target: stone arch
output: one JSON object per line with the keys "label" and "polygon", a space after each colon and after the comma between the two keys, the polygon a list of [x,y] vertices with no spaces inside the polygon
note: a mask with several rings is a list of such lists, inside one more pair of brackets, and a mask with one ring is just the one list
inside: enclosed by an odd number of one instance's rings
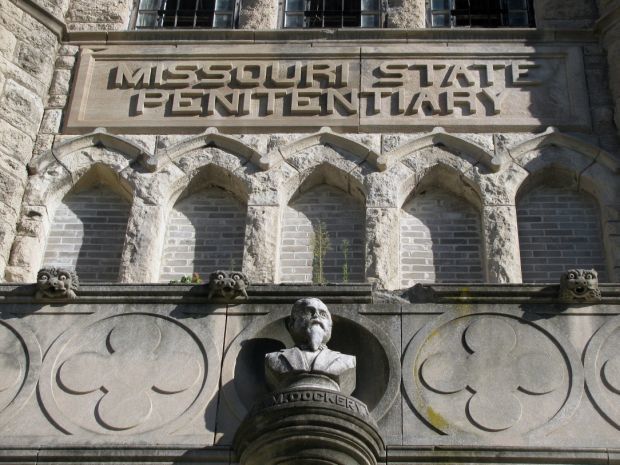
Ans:
{"label": "stone arch", "polygon": [[51,220],[43,260],[44,265],[59,266],[75,270],[82,282],[114,282],[118,280],[132,198],[130,194],[119,186],[113,173],[103,165],[94,165],[72,188],[55,207]]}
{"label": "stone arch", "polygon": [[348,166],[344,165],[337,165],[327,161],[315,164],[308,168],[291,176],[284,180],[280,187],[281,189],[280,198],[283,204],[287,204],[291,198],[320,184],[326,184],[337,188],[347,193],[358,200],[363,203],[367,195],[367,188],[364,182],[364,177],[354,169],[347,170]]}
{"label": "stone arch", "polygon": [[591,162],[597,162],[604,166],[614,173],[620,173],[620,166],[611,154],[599,147],[585,141],[561,132],[555,128],[550,128],[532,138],[507,149],[511,157],[519,164],[527,163],[526,159],[531,152],[553,146],[560,148],[564,148],[580,154]]}
{"label": "stone arch", "polygon": [[282,212],[281,242],[279,258],[279,280],[283,282],[311,282],[321,280],[317,275],[313,276],[313,266],[317,268],[319,258],[313,255],[314,249],[320,246],[317,242],[319,229],[324,230],[330,245],[323,259],[324,271],[324,281],[331,282],[354,281],[359,282],[364,280],[365,244],[365,191],[357,179],[329,164],[323,164],[304,174],[302,183],[287,199]]}
{"label": "stone arch", "polygon": [[66,162],[66,158],[79,151],[93,147],[104,148],[117,153],[124,157],[129,162],[138,162],[148,171],[154,171],[156,167],[155,158],[141,147],[134,143],[120,136],[108,133],[105,129],[99,128],[91,133],[76,137],[54,147],[29,163],[28,164],[28,170],[31,175],[42,173],[55,164],[66,165],[71,163],[71,161]]}
{"label": "stone arch", "polygon": [[212,129],[205,133],[164,149],[160,153],[161,160],[160,168],[169,163],[176,163],[180,159],[189,153],[208,148],[217,148],[234,156],[239,158],[243,164],[250,163],[262,170],[266,170],[269,166],[266,159],[260,155],[256,149],[238,139],[218,133],[216,130]]}
{"label": "stone arch", "polygon": [[[60,154],[47,154],[51,159],[38,161],[37,169],[31,169],[22,204],[22,211],[5,276],[8,282],[31,281],[35,279],[36,273],[42,264],[44,251],[54,214],[65,196],[76,189],[81,191],[100,184],[128,203],[132,203],[134,186],[130,173],[134,171],[133,167],[137,154],[128,154],[112,148],[103,143],[98,143],[100,133],[92,133],[90,137],[82,136],[61,145]],[[109,139],[105,133],[102,140],[109,141],[115,138]]]}
{"label": "stone arch", "polygon": [[497,157],[476,144],[454,135],[446,133],[442,128],[437,128],[431,133],[406,143],[380,156],[377,161],[379,168],[384,171],[394,164],[409,156],[429,147],[445,147],[456,155],[474,165],[482,164],[485,168],[493,172],[497,172],[501,166],[501,160]]}
{"label": "stone arch", "polygon": [[482,209],[482,201],[476,186],[461,173],[451,167],[439,163],[426,170],[422,177],[416,179],[415,185],[406,196],[401,196],[399,223],[400,237],[399,243],[400,271],[400,287],[409,287],[417,283],[452,283],[481,282],[485,281],[485,262],[481,215]]}
{"label": "stone arch", "polygon": [[608,256],[603,235],[601,207],[596,195],[588,188],[586,183],[580,181],[580,175],[567,167],[552,163],[531,174],[520,187],[516,197],[517,218],[523,282],[557,282],[564,271],[571,268],[595,268],[599,273],[599,280],[603,282],[610,280]]}
{"label": "stone arch", "polygon": [[284,161],[290,163],[290,159],[295,155],[316,146],[321,146],[330,147],[339,152],[344,152],[353,156],[356,164],[366,163],[371,169],[378,170],[380,169],[378,162],[379,156],[376,151],[359,142],[347,137],[337,134],[326,128],[322,128],[319,132],[302,138],[292,142],[278,149],[274,152],[268,154],[263,158],[265,167],[275,168]]}
{"label": "stone arch", "polygon": [[169,200],[166,215],[166,232],[163,238],[159,279],[163,281],[174,280],[194,272],[199,273],[203,278],[216,269],[242,269],[247,210],[248,190],[242,179],[218,165],[208,164],[199,169],[190,180],[186,178],[178,183]]}

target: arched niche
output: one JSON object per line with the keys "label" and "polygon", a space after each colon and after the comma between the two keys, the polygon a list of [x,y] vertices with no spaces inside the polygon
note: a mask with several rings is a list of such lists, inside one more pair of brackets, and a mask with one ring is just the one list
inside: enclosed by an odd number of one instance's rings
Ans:
{"label": "arched niche", "polygon": [[64,196],[53,200],[48,207],[53,212],[43,258],[43,266],[59,266],[76,270],[81,282],[117,282],[125,238],[127,225],[129,218],[132,198],[128,188],[120,183],[117,176],[107,166],[97,164],[93,166]]}
{"label": "arched niche", "polygon": [[336,168],[323,165],[309,175],[291,198],[282,211],[282,226],[279,262],[280,282],[364,282],[365,242],[365,197],[361,186],[345,172],[339,172]]}
{"label": "arched niche", "polygon": [[215,166],[206,167],[175,195],[167,215],[166,228],[160,270],[160,281],[165,282],[179,279],[183,276],[196,272],[204,278],[217,269],[242,269],[247,210],[247,192],[234,176]]}
{"label": "arched niche", "polygon": [[475,188],[462,176],[454,170],[437,164],[427,172],[403,202],[400,212],[400,278],[402,287],[410,287],[417,283],[471,283],[484,281],[484,252],[481,219],[481,200]]}
{"label": "arched niche", "polygon": [[522,274],[524,282],[554,283],[559,281],[561,274],[570,268],[595,268],[598,272],[600,281],[609,281],[606,256],[601,224],[601,213],[599,203],[593,195],[584,189],[577,174],[559,166],[553,165],[531,175],[521,186],[517,194],[516,201]]}

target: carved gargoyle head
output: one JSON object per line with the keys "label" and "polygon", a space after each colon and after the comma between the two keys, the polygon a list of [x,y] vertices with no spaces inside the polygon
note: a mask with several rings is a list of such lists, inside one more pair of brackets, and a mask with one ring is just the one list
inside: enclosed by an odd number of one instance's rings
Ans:
{"label": "carved gargoyle head", "polygon": [[219,270],[210,274],[210,278],[208,283],[209,291],[208,298],[221,297],[227,300],[231,300],[239,296],[244,296],[247,300],[248,296],[246,289],[249,285],[249,281],[243,273],[236,271],[231,271]]}
{"label": "carved gargoyle head", "polygon": [[50,267],[41,269],[37,274],[36,295],[36,299],[55,299],[59,300],[68,299],[76,299],[76,292],[79,287],[79,280],[77,274],[72,270],[60,268]]}
{"label": "carved gargoyle head", "polygon": [[560,300],[569,303],[594,303],[601,301],[601,293],[598,286],[598,273],[594,270],[572,269],[565,272],[561,277],[560,290]]}

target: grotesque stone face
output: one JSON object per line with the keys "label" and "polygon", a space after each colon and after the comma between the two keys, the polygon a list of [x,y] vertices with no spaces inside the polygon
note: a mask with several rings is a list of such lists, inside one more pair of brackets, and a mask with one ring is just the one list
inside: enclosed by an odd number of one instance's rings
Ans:
{"label": "grotesque stone face", "polygon": [[249,285],[249,281],[243,273],[235,271],[228,271],[218,270],[210,275],[209,284],[208,282],[209,292],[208,298],[219,297],[229,300],[241,295],[248,299],[247,288]]}
{"label": "grotesque stone face", "polygon": [[321,346],[326,344],[331,337],[332,327],[332,321],[330,313],[326,306],[321,300],[314,298],[307,298],[297,301],[293,307],[288,325],[291,335],[298,346],[315,351]]}
{"label": "grotesque stone face", "polygon": [[597,302],[601,300],[601,293],[598,287],[598,273],[594,270],[572,269],[562,275],[560,287],[560,299],[565,302],[579,302],[586,303]]}
{"label": "grotesque stone face", "polygon": [[40,270],[37,275],[36,298],[43,299],[75,299],[76,295],[75,291],[78,289],[79,285],[78,277],[74,271],[61,268],[45,268]]}

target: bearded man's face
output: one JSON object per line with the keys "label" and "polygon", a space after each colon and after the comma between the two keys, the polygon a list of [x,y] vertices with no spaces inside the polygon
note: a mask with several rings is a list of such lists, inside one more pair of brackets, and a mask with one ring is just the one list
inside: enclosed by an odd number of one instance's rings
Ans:
{"label": "bearded man's face", "polygon": [[331,316],[326,306],[319,299],[306,299],[305,305],[293,307],[289,328],[292,336],[296,344],[307,350],[311,350],[316,351],[322,344],[326,344],[329,340],[331,336],[332,324]]}

